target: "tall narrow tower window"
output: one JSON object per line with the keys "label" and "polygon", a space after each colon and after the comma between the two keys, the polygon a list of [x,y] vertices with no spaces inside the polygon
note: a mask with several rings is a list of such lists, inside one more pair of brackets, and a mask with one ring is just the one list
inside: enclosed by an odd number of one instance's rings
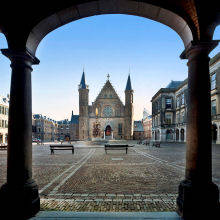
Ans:
{"label": "tall narrow tower window", "polygon": [[97,106],[95,112],[96,116],[98,116],[99,112]]}

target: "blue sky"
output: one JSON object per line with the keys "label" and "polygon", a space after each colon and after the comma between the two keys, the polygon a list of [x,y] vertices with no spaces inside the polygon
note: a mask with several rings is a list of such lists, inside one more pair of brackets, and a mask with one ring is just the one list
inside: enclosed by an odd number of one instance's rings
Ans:
{"label": "blue sky", "polygon": [[[86,82],[89,86],[89,100],[90,104],[94,101],[99,92],[106,81],[106,75],[110,73],[110,79],[120,98],[124,103],[124,92],[130,66],[132,86],[134,90],[134,110],[135,120],[141,119],[143,108],[147,108],[151,113],[151,98],[161,87],[165,87],[171,80],[184,80],[187,76],[187,71],[186,60],[180,60],[179,56],[184,48],[182,41],[175,31],[164,25],[141,17],[125,15],[100,15],[81,19],[66,25],[52,32],[45,37],[39,46],[36,55],[40,60],[40,65],[33,67],[32,79],[33,95],[33,113],[40,113],[56,120],[60,120],[65,118],[69,118],[72,110],[78,115],[78,85],[81,78],[83,67],[85,68]],[[1,79],[0,82],[0,94],[5,95],[9,93],[10,79],[10,64],[9,60],[0,54]],[[7,44],[2,34],[0,34],[0,48],[7,48]],[[215,32],[214,39],[220,39],[220,28],[218,27]],[[219,46],[210,54],[212,56],[219,52]]]}

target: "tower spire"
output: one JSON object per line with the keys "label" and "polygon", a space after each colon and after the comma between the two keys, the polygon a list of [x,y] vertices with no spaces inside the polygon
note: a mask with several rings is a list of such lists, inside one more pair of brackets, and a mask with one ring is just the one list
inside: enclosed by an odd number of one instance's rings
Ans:
{"label": "tower spire", "polygon": [[85,77],[84,68],[83,69],[83,73],[81,79],[80,85],[78,86],[82,89],[86,89]]}
{"label": "tower spire", "polygon": [[125,90],[128,91],[128,90],[132,90],[131,82],[130,75],[130,71],[129,69],[129,73],[127,81],[126,88]]}

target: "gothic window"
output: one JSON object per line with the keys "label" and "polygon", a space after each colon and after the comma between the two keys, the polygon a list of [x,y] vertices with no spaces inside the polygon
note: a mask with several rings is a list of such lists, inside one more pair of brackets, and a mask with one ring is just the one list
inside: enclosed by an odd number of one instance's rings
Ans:
{"label": "gothic window", "polygon": [[113,111],[111,107],[112,106],[106,106],[103,111],[104,116],[107,117],[111,117],[113,115]]}
{"label": "gothic window", "polygon": [[95,115],[98,116],[99,112],[97,107],[96,106]]}

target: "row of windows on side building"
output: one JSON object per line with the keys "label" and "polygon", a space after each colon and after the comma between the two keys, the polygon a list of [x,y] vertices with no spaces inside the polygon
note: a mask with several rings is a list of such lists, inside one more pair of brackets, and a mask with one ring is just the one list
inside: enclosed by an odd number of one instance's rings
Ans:
{"label": "row of windows on side building", "polygon": [[[152,98],[152,138],[156,140],[167,141],[186,141],[186,126],[187,106],[188,78],[183,81],[171,81],[166,88],[161,88]],[[220,143],[220,52],[210,60],[210,63],[211,100],[212,127],[212,137],[214,142]]]}

